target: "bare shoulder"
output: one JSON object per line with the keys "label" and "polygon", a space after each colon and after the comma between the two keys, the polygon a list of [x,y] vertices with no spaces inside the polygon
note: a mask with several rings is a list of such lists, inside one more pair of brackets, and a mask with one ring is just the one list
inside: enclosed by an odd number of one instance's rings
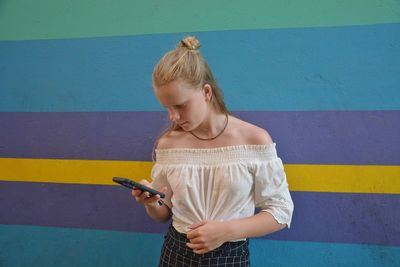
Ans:
{"label": "bare shoulder", "polygon": [[267,145],[273,143],[272,137],[270,135],[266,130],[253,124],[234,117],[231,119],[234,131],[238,135],[237,138],[239,138],[245,142],[246,144],[261,145]]}
{"label": "bare shoulder", "polygon": [[184,132],[180,131],[166,131],[158,140],[156,146],[157,149],[162,149],[175,148],[176,146],[177,141],[181,139],[185,134]]}

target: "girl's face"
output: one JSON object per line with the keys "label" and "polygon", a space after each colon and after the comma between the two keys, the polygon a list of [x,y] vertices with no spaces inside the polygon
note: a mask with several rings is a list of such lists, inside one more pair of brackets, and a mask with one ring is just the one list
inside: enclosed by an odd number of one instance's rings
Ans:
{"label": "girl's face", "polygon": [[209,104],[211,93],[209,85],[206,85],[202,88],[196,88],[184,81],[178,80],[179,81],[174,81],[162,86],[153,86],[154,88],[155,94],[161,105],[165,107],[168,111],[170,120],[173,121],[185,131],[191,131],[195,129],[204,121],[208,114],[210,105]]}

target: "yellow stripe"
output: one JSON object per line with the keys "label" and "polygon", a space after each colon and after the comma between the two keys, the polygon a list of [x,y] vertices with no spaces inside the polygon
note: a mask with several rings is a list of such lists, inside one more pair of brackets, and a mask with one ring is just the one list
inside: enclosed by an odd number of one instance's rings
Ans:
{"label": "yellow stripe", "polygon": [[400,194],[400,166],[359,165],[312,165],[286,164],[285,168],[291,189],[295,191],[339,192],[360,193],[375,193]]}
{"label": "yellow stripe", "polygon": [[[153,162],[121,161],[99,160],[68,160],[46,159],[30,159],[0,158],[0,180],[9,181],[43,182],[58,183],[93,184],[114,184],[111,180],[113,176],[120,176],[130,178],[134,180],[149,179]],[[400,194],[400,166],[353,165],[316,165],[294,164],[286,164],[285,167],[291,191],[335,192]]]}
{"label": "yellow stripe", "polygon": [[0,180],[15,181],[38,182],[63,183],[88,184],[115,184],[110,180],[115,176],[127,177],[135,180],[139,180],[149,178],[150,173],[153,163],[149,162],[121,161],[99,160],[70,160],[48,159],[27,159],[5,158],[0,158]]}

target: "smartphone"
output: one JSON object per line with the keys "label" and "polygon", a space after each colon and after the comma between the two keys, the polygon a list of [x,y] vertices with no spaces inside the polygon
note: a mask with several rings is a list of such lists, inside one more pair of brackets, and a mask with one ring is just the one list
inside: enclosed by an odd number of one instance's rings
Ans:
{"label": "smartphone", "polygon": [[113,177],[113,181],[121,185],[131,189],[135,189],[135,188],[139,189],[143,191],[149,192],[152,196],[155,195],[160,195],[161,198],[165,198],[165,194],[156,190],[141,184],[132,180],[126,178],[118,177]]}

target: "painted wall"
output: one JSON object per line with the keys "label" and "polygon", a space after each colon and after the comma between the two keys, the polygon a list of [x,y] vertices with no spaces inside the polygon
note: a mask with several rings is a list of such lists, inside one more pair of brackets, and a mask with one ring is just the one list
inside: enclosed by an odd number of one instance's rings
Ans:
{"label": "painted wall", "polygon": [[0,4],[0,266],[156,266],[166,226],[152,222],[132,199],[128,190],[111,184],[111,176],[121,175],[139,180],[150,175],[152,142],[167,123],[166,115],[153,96],[150,79],[153,66],[164,52],[171,49],[186,34],[195,34],[203,44],[201,51],[209,62],[224,92],[228,107],[238,116],[267,129],[272,135],[285,166],[295,205],[292,229],[251,240],[251,262],[256,266],[400,266],[400,1],[355,0],[351,1],[146,1],[49,1],[20,1],[2,0]]}

